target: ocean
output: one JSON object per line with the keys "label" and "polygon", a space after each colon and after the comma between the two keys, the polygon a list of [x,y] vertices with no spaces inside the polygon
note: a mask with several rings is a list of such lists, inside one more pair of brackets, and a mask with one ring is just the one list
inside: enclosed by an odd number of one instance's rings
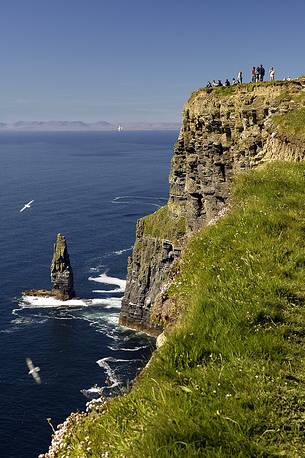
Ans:
{"label": "ocean", "polygon": [[[177,132],[126,132],[59,132],[54,133],[10,132],[0,134],[0,210],[0,414],[0,458],[32,458],[48,449],[52,431],[47,418],[55,425],[63,421],[72,411],[85,410],[87,402],[95,396],[93,386],[101,387],[108,396],[114,395],[130,382],[145,364],[154,348],[154,339],[118,326],[120,302],[125,285],[127,262],[135,237],[135,223],[138,218],[156,210],[167,201],[169,168],[173,145],[177,137]],[[74,275],[75,291],[79,299],[70,305],[59,305],[53,300],[26,301],[22,296],[23,289],[50,287],[50,266],[55,238],[60,231],[66,238]],[[28,373],[26,360],[29,356],[39,368],[42,382],[39,386]],[[20,213],[23,204],[34,199],[32,207]]]}

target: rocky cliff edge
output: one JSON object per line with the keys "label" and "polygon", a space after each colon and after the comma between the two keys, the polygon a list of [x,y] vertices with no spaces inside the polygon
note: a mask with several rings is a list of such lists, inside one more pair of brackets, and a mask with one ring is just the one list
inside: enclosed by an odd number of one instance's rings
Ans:
{"label": "rocky cliff edge", "polygon": [[[174,149],[169,180],[170,187],[168,204],[153,214],[139,220],[137,224],[136,239],[132,255],[129,259],[126,291],[122,303],[120,323],[136,329],[146,330],[157,335],[164,326],[175,321],[179,313],[173,301],[168,299],[166,293],[179,266],[178,260],[185,244],[190,236],[204,226],[212,222],[222,215],[228,206],[232,181],[235,175],[249,169],[256,167],[264,162],[277,160],[294,161],[304,160],[305,154],[305,141],[303,127],[295,131],[299,117],[301,127],[305,125],[305,77],[289,82],[253,83],[228,87],[204,88],[193,93],[184,108],[182,127]],[[291,112],[294,118],[290,124]]]}

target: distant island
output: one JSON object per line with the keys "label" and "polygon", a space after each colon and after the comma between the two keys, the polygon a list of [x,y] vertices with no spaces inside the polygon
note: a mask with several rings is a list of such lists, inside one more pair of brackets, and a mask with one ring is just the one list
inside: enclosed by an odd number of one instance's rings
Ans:
{"label": "distant island", "polygon": [[0,132],[3,131],[118,131],[118,127],[120,131],[142,131],[173,130],[177,130],[181,127],[179,122],[136,122],[116,123],[112,123],[105,121],[90,122],[76,121],[19,121],[11,123],[0,122]]}

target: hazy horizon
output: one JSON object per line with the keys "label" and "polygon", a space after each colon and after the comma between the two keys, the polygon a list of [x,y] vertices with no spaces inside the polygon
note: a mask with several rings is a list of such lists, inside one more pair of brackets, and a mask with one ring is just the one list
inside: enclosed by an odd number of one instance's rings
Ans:
{"label": "hazy horizon", "polygon": [[38,120],[34,121],[26,121],[20,120],[15,122],[9,123],[0,122],[0,132],[21,131],[79,131],[113,131],[118,129],[118,126],[127,131],[143,130],[179,130],[181,123],[179,122],[122,122],[124,123],[116,122],[110,122],[102,120],[91,122],[86,122],[79,120],[74,120],[70,121],[64,120],[58,120],[42,121]]}

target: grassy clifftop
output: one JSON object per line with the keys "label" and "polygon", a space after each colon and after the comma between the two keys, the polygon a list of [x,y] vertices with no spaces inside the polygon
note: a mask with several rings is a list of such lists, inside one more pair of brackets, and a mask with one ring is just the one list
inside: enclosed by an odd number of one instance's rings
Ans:
{"label": "grassy clifftop", "polygon": [[152,214],[148,215],[141,220],[143,224],[143,236],[150,237],[154,237],[162,239],[168,239],[174,241],[180,240],[185,234],[186,230],[186,225],[185,218],[182,217],[174,219],[170,213],[167,205],[165,205]]}
{"label": "grassy clifftop", "polygon": [[198,95],[207,94],[212,94],[217,97],[221,97],[230,96],[237,93],[250,92],[248,93],[255,92],[256,88],[260,89],[276,87],[280,88],[283,92],[290,87],[296,83],[305,81],[305,75],[295,80],[289,81],[280,80],[259,82],[252,82],[227,86],[206,87],[202,87],[194,91],[189,98],[188,103],[191,103]]}
{"label": "grassy clifftop", "polygon": [[184,318],[169,335],[166,343],[154,356],[149,366],[138,379],[134,389],[128,394],[100,405],[96,412],[81,416],[74,424],[72,418],[69,433],[64,436],[62,448],[54,455],[60,457],[172,457],[246,457],[305,456],[305,216],[305,163],[271,163],[260,169],[240,176],[235,182],[232,199],[232,212],[215,225],[206,228],[193,238],[183,255],[179,274],[170,292],[178,303]]}

